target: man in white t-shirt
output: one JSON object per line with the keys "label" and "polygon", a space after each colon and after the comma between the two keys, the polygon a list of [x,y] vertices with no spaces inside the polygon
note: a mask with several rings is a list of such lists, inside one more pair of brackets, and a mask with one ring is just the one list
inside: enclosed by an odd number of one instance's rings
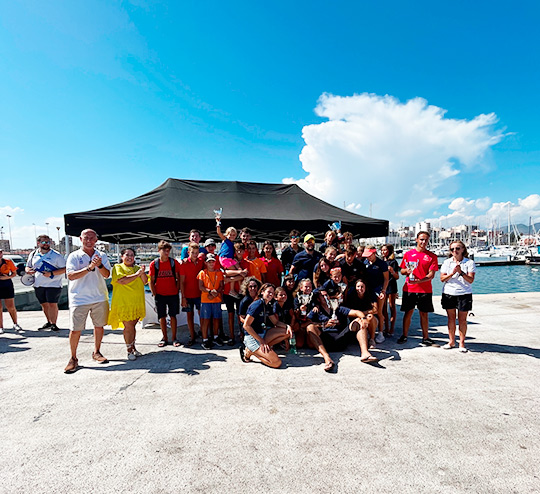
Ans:
{"label": "man in white t-shirt", "polygon": [[106,254],[94,249],[98,239],[96,232],[90,228],[81,232],[80,238],[82,247],[68,256],[66,269],[69,282],[68,292],[70,315],[70,334],[69,338],[71,351],[71,359],[63,372],[70,373],[77,371],[78,361],[76,354],[81,332],[84,328],[89,313],[94,327],[94,334],[95,346],[92,358],[99,363],[105,363],[109,361],[99,352],[104,333],[104,327],[107,323],[109,310],[108,295],[105,279],[109,277],[111,267]]}
{"label": "man in white t-shirt", "polygon": [[62,281],[64,277],[66,262],[63,256],[59,253],[51,248],[51,238],[47,235],[41,235],[37,237],[37,249],[29,255],[25,269],[27,273],[35,276],[34,288],[36,296],[48,321],[38,329],[49,329],[53,331],[58,331],[59,329],[56,324],[58,315],[58,303],[62,289]]}

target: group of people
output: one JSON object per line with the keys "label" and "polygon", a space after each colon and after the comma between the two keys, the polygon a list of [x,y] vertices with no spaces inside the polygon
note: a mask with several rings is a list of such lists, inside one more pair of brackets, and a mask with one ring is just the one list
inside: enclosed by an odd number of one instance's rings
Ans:
{"label": "group of people", "polygon": [[[186,312],[190,348],[201,338],[202,349],[234,344],[240,335],[240,355],[243,362],[249,362],[254,357],[267,366],[276,368],[282,364],[277,352],[307,347],[317,350],[324,359],[323,369],[330,373],[336,367],[329,353],[343,350],[354,341],[359,345],[361,361],[372,365],[379,360],[370,351],[394,334],[399,275],[406,276],[401,307],[403,314],[403,333],[397,340],[398,345],[406,342],[414,309],[419,309],[423,346],[435,346],[428,334],[428,315],[433,309],[431,281],[439,269],[437,257],[428,250],[429,232],[418,232],[416,239],[417,246],[404,254],[400,265],[395,258],[393,246],[388,244],[381,247],[380,256],[373,245],[354,247],[352,234],[346,232],[338,237],[335,231],[328,231],[320,248],[316,251],[314,235],[306,234],[300,247],[300,231],[290,231],[290,245],[283,249],[280,260],[272,242],[264,241],[261,253],[248,228],[238,231],[231,226],[223,234],[219,217],[216,232],[221,240],[220,249],[212,238],[201,244],[201,233],[195,229],[190,232],[188,245],[183,248],[179,260],[171,256],[172,245],[166,241],[160,241],[158,247],[159,257],[151,262],[148,270],[135,264],[136,251],[132,248],[122,249],[120,262],[111,266],[106,254],[95,248],[98,238],[95,230],[87,229],[80,234],[81,248],[69,255],[66,261],[50,247],[51,243],[47,236],[38,237],[37,249],[29,256],[26,272],[35,275],[34,288],[48,322],[40,329],[57,330],[56,322],[62,274],[66,273],[69,280],[70,338],[71,357],[65,369],[66,374],[78,369],[77,346],[89,314],[94,327],[94,349],[92,357],[98,363],[108,362],[100,351],[105,324],[115,329],[122,328],[129,361],[141,356],[135,345],[137,322],[145,317],[145,285],[148,284],[154,298],[162,335],[159,347],[180,345],[177,335],[177,317],[180,311]],[[441,304],[448,314],[449,342],[442,348],[449,349],[456,347],[456,316],[459,329],[459,350],[466,352],[467,313],[472,309],[472,284],[475,274],[474,261],[468,259],[465,245],[459,241],[450,244],[450,257],[442,264],[440,276],[445,285]],[[8,263],[0,262],[0,298],[5,298],[8,311],[10,306],[4,284],[14,270]],[[105,279],[112,275],[113,292],[110,307]],[[226,334],[222,317],[222,304],[226,306],[228,329]],[[196,332],[194,316],[196,310],[200,315],[200,330]],[[167,315],[170,321],[172,339],[169,340]]]}

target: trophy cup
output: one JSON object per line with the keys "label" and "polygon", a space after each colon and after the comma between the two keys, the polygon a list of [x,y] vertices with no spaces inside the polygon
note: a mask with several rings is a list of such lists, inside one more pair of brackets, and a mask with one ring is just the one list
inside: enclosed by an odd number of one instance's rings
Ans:
{"label": "trophy cup", "polygon": [[409,281],[414,281],[415,279],[413,272],[413,271],[417,266],[417,262],[412,261],[408,261],[407,264],[408,269],[412,270],[411,271],[411,274],[409,274]]}
{"label": "trophy cup", "polygon": [[219,208],[212,211],[214,212],[217,225],[220,226],[221,224],[221,218],[223,210],[223,208]]}
{"label": "trophy cup", "polygon": [[340,299],[338,298],[329,298],[328,300],[329,306],[332,310],[332,314],[330,318],[331,320],[333,319],[337,319],[336,311],[337,309],[340,305]]}
{"label": "trophy cup", "polygon": [[330,229],[331,230],[336,232],[340,230],[341,230],[341,221],[336,221],[331,224],[328,225]]}
{"label": "trophy cup", "polygon": [[347,288],[347,284],[340,282],[339,284],[338,282],[339,294],[339,299],[341,303],[343,301],[345,292]]}
{"label": "trophy cup", "polygon": [[[299,299],[301,305],[305,305],[307,306],[310,302],[312,298],[313,294],[311,293],[307,294],[303,294],[299,293],[298,295],[298,299]],[[301,309],[301,313],[302,317],[307,315],[307,311],[303,309]]]}

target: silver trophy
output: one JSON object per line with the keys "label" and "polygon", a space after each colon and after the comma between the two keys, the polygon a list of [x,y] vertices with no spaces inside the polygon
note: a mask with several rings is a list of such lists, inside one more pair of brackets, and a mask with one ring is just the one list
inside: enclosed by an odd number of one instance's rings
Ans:
{"label": "silver trophy", "polygon": [[411,270],[411,274],[409,274],[409,281],[414,281],[415,279],[413,272],[413,271],[417,266],[417,262],[411,261],[407,261],[407,268]]}
{"label": "silver trophy", "polygon": [[343,282],[339,282],[341,283],[338,283],[339,293],[339,297],[341,301],[343,301],[344,295],[347,288],[347,284]]}
{"label": "silver trophy", "polygon": [[[298,296],[299,301],[302,306],[307,306],[311,301],[313,294],[314,293],[305,294],[299,293]],[[307,311],[303,309],[301,309],[301,313],[302,317],[307,315]]]}
{"label": "silver trophy", "polygon": [[221,218],[223,210],[223,208],[221,208],[213,210],[217,224],[217,225],[221,225]]}
{"label": "silver trophy", "polygon": [[341,303],[340,298],[329,298],[328,300],[328,304],[329,306],[332,310],[332,314],[330,319],[337,319],[336,311],[340,304]]}

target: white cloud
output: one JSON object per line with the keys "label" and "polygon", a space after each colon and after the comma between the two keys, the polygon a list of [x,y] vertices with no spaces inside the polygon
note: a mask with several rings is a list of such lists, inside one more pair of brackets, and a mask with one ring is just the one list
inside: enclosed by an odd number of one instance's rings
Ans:
{"label": "white cloud", "polygon": [[512,223],[521,223],[528,224],[529,217],[531,217],[533,223],[540,221],[540,194],[532,194],[522,199],[519,197],[517,204],[509,201],[505,202],[494,203],[486,214],[494,219],[500,219],[502,225],[506,223],[509,212]]}
{"label": "white cloud", "polygon": [[[0,228],[4,239],[10,239],[10,228],[11,230],[11,238],[13,242],[12,247],[16,249],[25,249],[35,247],[35,240],[37,235],[48,233],[51,238],[56,242],[58,241],[58,232],[61,239],[65,234],[63,217],[34,218],[31,220],[25,217],[24,211],[21,207],[3,206],[0,209]],[[8,221],[7,214],[11,215]],[[56,229],[60,226],[60,230]]]}
{"label": "white cloud", "polygon": [[488,227],[494,224],[506,225],[508,220],[508,214],[510,213],[511,223],[520,223],[527,224],[531,216],[533,224],[540,221],[540,195],[536,194],[532,194],[524,198],[518,198],[516,204],[510,201],[494,203],[487,197],[475,199],[466,199],[462,197],[455,198],[447,205],[452,212],[448,214],[426,219],[435,225],[441,224],[444,226],[448,226],[460,224],[478,224],[484,227]]}
{"label": "white cloud", "polygon": [[495,114],[479,115],[469,121],[446,118],[444,109],[429,104],[420,97],[403,103],[392,97],[364,93],[348,97],[322,94],[315,110],[318,116],[328,118],[326,122],[303,127],[304,148],[299,156],[307,176],[302,180],[285,179],[284,183],[296,183],[308,192],[336,205],[349,204],[363,204],[356,212],[367,215],[371,204],[373,216],[390,219],[398,218],[423,219],[441,205],[452,201],[448,196],[456,192],[460,173],[487,166],[489,149],[504,137],[502,131],[493,128],[498,121]]}

